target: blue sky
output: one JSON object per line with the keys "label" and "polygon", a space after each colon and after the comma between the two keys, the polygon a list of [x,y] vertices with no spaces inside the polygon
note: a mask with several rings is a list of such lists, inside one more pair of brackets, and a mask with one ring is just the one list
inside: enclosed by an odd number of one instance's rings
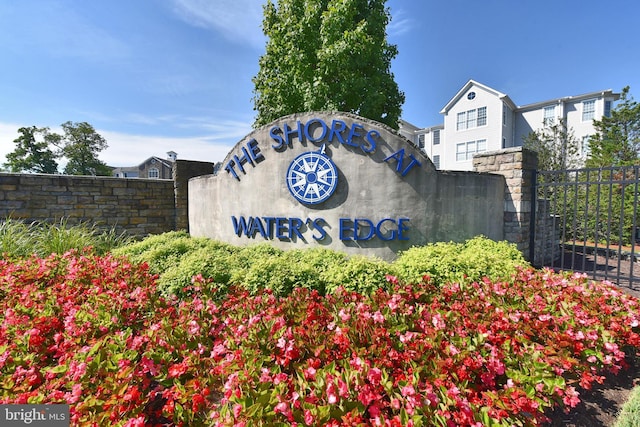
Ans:
{"label": "blue sky", "polygon": [[[260,29],[263,0],[101,0],[3,0],[0,5],[0,163],[4,163],[21,126],[49,127],[56,132],[63,121],[90,122],[110,145],[99,157],[114,167],[134,165],[153,155],[165,157],[167,151],[175,150],[182,159],[221,161],[231,147],[250,131],[253,120],[252,83],[266,41]],[[607,89],[618,91],[629,84],[633,96],[640,100],[640,33],[637,29],[640,5],[636,0],[595,1],[591,0],[452,0],[446,1],[388,0],[393,19],[388,29],[389,41],[400,49],[391,69],[406,98],[402,118],[418,126],[431,126],[444,121],[439,111],[470,78],[509,95],[519,105]]]}

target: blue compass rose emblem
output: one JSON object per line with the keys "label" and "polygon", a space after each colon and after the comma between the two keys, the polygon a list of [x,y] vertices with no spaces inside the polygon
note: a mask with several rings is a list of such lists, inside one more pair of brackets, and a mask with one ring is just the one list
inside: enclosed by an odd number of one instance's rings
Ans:
{"label": "blue compass rose emblem", "polygon": [[330,158],[325,154],[325,147],[324,144],[318,152],[306,152],[296,157],[291,163],[287,171],[286,177],[287,187],[295,199],[304,204],[318,204],[328,199],[333,193],[337,187],[338,179],[337,168]]}

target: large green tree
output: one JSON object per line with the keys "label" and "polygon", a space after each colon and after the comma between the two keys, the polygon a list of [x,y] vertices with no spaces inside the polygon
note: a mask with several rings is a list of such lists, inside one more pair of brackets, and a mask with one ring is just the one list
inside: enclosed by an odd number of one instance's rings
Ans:
{"label": "large green tree", "polygon": [[587,166],[593,167],[621,166],[638,164],[640,157],[640,106],[630,94],[630,88],[628,86],[622,89],[620,101],[612,111],[610,117],[604,117],[600,120],[594,120],[593,124],[596,129],[596,134],[589,139],[590,148],[590,154],[587,160]]}
{"label": "large green tree", "polygon": [[397,129],[404,97],[395,81],[391,68],[391,61],[398,54],[397,47],[387,42],[386,28],[391,18],[385,0],[275,0],[268,0],[264,7],[263,31],[268,38],[266,52],[259,60],[260,69],[254,79],[254,109],[258,112],[254,125],[258,127],[285,115],[307,111],[340,111],[351,112],[386,124]]}
{"label": "large green tree", "polygon": [[53,134],[50,133],[48,128],[39,128],[35,126],[29,127],[22,127],[18,129],[20,136],[13,141],[17,145],[14,151],[6,155],[7,162],[3,165],[11,172],[28,172],[53,174],[58,172],[58,164],[56,160],[56,155],[50,147]]}
{"label": "large green tree", "polygon": [[581,162],[581,152],[579,142],[576,138],[572,129],[568,129],[564,119],[555,120],[551,123],[547,123],[540,129],[533,131],[523,138],[523,146],[538,153],[538,170],[555,171],[564,170],[579,167]]}
{"label": "large green tree", "polygon": [[68,161],[64,169],[64,173],[70,175],[102,175],[107,176],[112,174],[112,170],[105,163],[98,159],[97,155],[108,146],[106,140],[99,134],[95,130],[90,124],[85,122],[75,123],[69,121],[62,124],[64,134],[58,137],[56,143],[60,148],[60,154]]}

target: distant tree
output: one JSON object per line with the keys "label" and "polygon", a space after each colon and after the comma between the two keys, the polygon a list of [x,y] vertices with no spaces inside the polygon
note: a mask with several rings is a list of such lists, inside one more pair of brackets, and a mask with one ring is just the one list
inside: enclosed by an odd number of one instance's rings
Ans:
{"label": "distant tree", "polygon": [[276,0],[268,0],[264,8],[263,30],[268,39],[265,53],[259,60],[260,69],[254,79],[254,108],[257,112],[254,127],[263,125],[283,116],[297,112],[326,110],[351,112],[373,120],[379,121],[397,129],[405,94],[399,90],[390,69],[392,60],[398,54],[397,47],[387,42],[386,27],[392,18],[384,0]]}
{"label": "distant tree", "polygon": [[64,135],[56,135],[57,141],[54,143],[60,147],[60,154],[68,160],[63,173],[70,175],[99,175],[108,176],[112,174],[112,170],[103,162],[97,158],[97,154],[108,147],[106,140],[99,134],[95,130],[91,125],[85,122],[75,123],[69,121],[62,124]]}
{"label": "distant tree", "polygon": [[630,87],[628,86],[622,89],[620,101],[612,111],[610,117],[604,117],[600,120],[594,120],[593,124],[597,131],[589,140],[590,153],[587,162],[587,166],[592,167],[621,166],[638,164],[640,157],[640,106],[629,93]]}
{"label": "distant tree", "polygon": [[552,123],[546,123],[543,128],[529,133],[523,140],[524,147],[537,152],[538,156],[538,169],[542,170],[555,171],[570,169],[579,167],[582,160],[580,156],[581,150],[580,144],[571,129],[567,129],[566,123],[562,118]]}
{"label": "distant tree", "polygon": [[35,126],[29,127],[22,127],[17,130],[21,135],[13,141],[17,145],[14,151],[6,155],[7,162],[3,165],[11,172],[28,172],[54,174],[58,172],[58,164],[56,160],[56,155],[50,147],[52,136],[48,128],[39,128]]}

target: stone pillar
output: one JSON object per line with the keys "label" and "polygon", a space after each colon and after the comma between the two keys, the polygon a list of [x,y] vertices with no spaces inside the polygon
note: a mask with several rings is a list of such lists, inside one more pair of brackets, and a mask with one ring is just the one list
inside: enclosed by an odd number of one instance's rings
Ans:
{"label": "stone pillar", "polygon": [[518,147],[503,150],[476,154],[473,159],[474,171],[498,174],[504,176],[506,184],[505,188],[504,211],[504,239],[515,244],[529,262],[530,253],[529,249],[530,243],[530,232],[531,212],[534,188],[533,187],[533,175],[537,167],[537,154],[533,151]]}
{"label": "stone pillar", "polygon": [[206,162],[183,160],[177,160],[174,165],[173,176],[175,196],[176,218],[176,230],[188,230],[188,183],[189,179],[199,176],[213,174],[215,164],[210,162]]}

